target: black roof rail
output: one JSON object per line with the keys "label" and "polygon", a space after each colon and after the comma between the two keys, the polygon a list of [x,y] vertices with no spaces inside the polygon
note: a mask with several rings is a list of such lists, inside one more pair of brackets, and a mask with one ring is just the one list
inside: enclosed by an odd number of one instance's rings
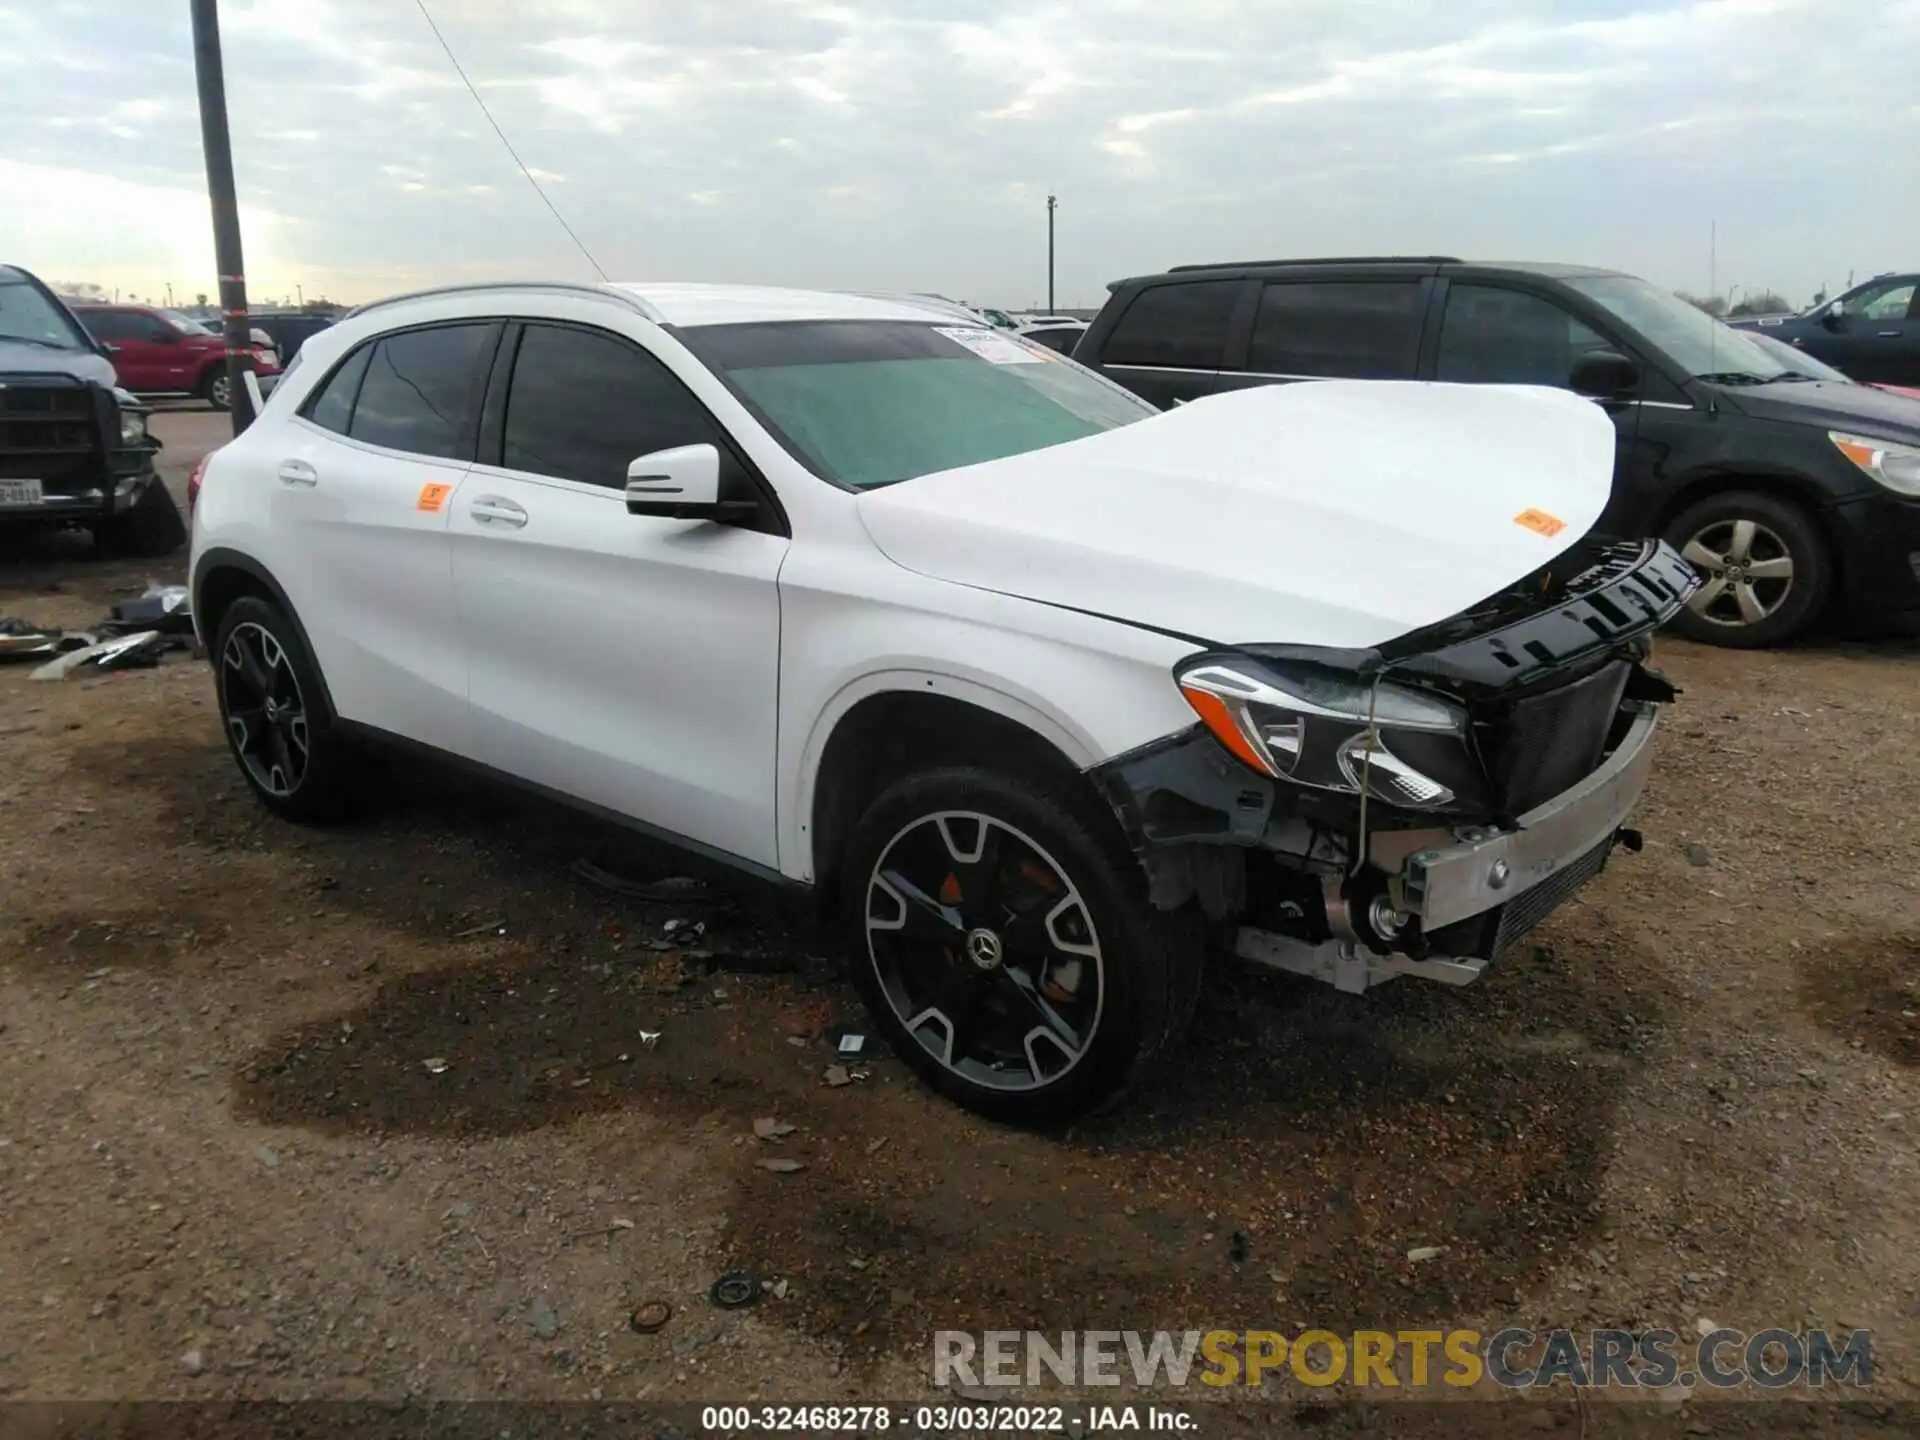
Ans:
{"label": "black roof rail", "polygon": [[1186,264],[1169,267],[1168,274],[1202,270],[1259,268],[1267,267],[1399,263],[1404,264],[1463,264],[1459,257],[1439,255],[1420,256],[1368,256],[1322,257]]}

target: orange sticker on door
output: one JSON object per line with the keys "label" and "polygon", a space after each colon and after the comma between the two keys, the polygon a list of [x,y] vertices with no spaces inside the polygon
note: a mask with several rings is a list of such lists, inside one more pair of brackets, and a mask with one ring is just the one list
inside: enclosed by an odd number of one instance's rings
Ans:
{"label": "orange sticker on door", "polygon": [[442,510],[447,498],[455,487],[441,483],[426,483],[420,490],[417,502],[417,509],[424,512],[436,513]]}
{"label": "orange sticker on door", "polygon": [[1529,508],[1513,517],[1514,523],[1549,538],[1557,535],[1566,528],[1565,522],[1556,517],[1541,510]]}

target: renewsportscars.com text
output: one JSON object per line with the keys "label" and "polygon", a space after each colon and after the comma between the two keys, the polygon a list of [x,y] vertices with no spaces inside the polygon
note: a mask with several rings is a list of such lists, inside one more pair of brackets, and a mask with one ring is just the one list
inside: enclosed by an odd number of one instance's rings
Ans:
{"label": "renewsportscars.com text", "polygon": [[1506,1389],[1539,1388],[1561,1381],[1580,1386],[1662,1389],[1675,1385],[1726,1389],[1750,1385],[1772,1390],[1831,1385],[1868,1386],[1873,1375],[1870,1332],[1716,1330],[1698,1341],[1666,1331],[1508,1329],[1487,1334],[1469,1329],[1365,1330],[1341,1333],[1314,1328],[1291,1336],[1278,1331],[935,1332],[933,1383],[1013,1387],[1051,1384],[1094,1386],[1257,1386],[1269,1375],[1315,1386],[1469,1388],[1486,1380]]}

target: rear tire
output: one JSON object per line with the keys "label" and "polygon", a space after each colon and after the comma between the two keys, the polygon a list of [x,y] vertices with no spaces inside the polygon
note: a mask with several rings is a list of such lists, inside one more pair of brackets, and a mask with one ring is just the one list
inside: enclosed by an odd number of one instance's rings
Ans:
{"label": "rear tire", "polygon": [[1732,491],[1707,497],[1681,512],[1667,527],[1666,538],[1707,580],[1673,622],[1674,631],[1698,642],[1732,648],[1764,648],[1800,637],[1821,617],[1832,589],[1834,567],[1828,548],[1812,517],[1798,505],[1765,493]]}
{"label": "rear tire", "polygon": [[163,480],[155,476],[148,484],[128,510],[93,527],[95,542],[100,548],[115,555],[133,558],[159,558],[176,552],[188,539],[187,526]]}
{"label": "rear tire", "polygon": [[224,361],[208,369],[200,387],[200,395],[215,411],[227,411],[231,406],[231,382],[227,367]]}
{"label": "rear tire", "polygon": [[1029,1126],[1055,1126],[1115,1102],[1175,1049],[1192,1019],[1204,941],[1197,912],[1161,913],[1148,902],[1140,866],[1097,801],[1064,783],[1019,779],[979,768],[955,766],[907,776],[879,795],[855,829],[843,871],[843,905],[856,985],[890,1046],[935,1089],[969,1109],[995,1120]]}
{"label": "rear tire", "polygon": [[273,813],[294,822],[313,823],[342,819],[349,811],[355,791],[355,757],[335,729],[317,670],[294,624],[275,604],[254,595],[235,600],[222,617],[212,653],[221,721],[232,754],[257,797]]}

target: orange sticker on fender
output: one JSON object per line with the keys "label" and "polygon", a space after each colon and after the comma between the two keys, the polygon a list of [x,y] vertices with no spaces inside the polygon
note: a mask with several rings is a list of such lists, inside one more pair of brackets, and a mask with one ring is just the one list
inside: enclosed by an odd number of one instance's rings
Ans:
{"label": "orange sticker on fender", "polygon": [[454,488],[451,484],[429,483],[422,486],[417,501],[417,510],[438,513],[443,507],[448,496]]}
{"label": "orange sticker on fender", "polygon": [[1514,517],[1514,523],[1549,538],[1557,535],[1566,528],[1565,522],[1552,515],[1537,509],[1530,508],[1521,512]]}

